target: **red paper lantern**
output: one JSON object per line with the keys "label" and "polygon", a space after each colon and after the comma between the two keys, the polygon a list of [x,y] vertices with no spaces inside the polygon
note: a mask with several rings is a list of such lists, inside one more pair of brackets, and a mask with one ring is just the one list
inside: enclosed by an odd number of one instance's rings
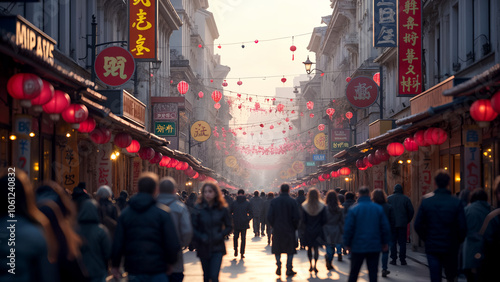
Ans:
{"label": "red paper lantern", "polygon": [[200,174],[198,178],[199,181],[205,181],[206,179],[206,175],[202,174]]}
{"label": "red paper lantern", "polygon": [[363,158],[364,167],[365,166],[368,168],[372,167],[373,165],[374,164],[370,163],[367,157],[367,156]]}
{"label": "red paper lantern", "polygon": [[284,120],[287,122],[291,121],[290,120],[288,117]]}
{"label": "red paper lantern", "polygon": [[211,97],[214,101],[216,103],[217,103],[221,100],[222,96],[222,93],[219,91],[216,90],[212,92]]}
{"label": "red paper lantern", "polygon": [[276,106],[278,112],[282,112],[284,109],[284,105],[282,104],[278,104],[277,107]]}
{"label": "red paper lantern", "polygon": [[192,176],[193,179],[197,179],[199,177],[199,173],[197,171],[194,176]]}
{"label": "red paper lantern", "polygon": [[227,87],[228,85],[227,81],[225,79],[222,84],[223,87]]}
{"label": "red paper lantern", "polygon": [[345,116],[346,116],[346,118],[350,120],[353,116],[353,113],[351,112],[347,112]]}
{"label": "red paper lantern", "polygon": [[188,83],[184,81],[180,81],[177,86],[177,88],[178,92],[182,95],[186,94],[189,89],[189,85]]}
{"label": "red paper lantern", "polygon": [[204,94],[201,90],[198,94],[199,98],[203,98],[204,96]]}
{"label": "red paper lantern", "polygon": [[158,152],[155,152],[154,156],[148,161],[152,164],[155,164],[160,162],[161,161],[163,157],[162,153]]}
{"label": "red paper lantern", "polygon": [[163,156],[160,162],[159,161],[159,166],[164,167],[166,167],[170,161],[171,159],[171,158],[167,156]]}
{"label": "red paper lantern", "polygon": [[96,127],[96,123],[95,119],[90,116],[88,116],[86,120],[80,123],[80,126],[78,127],[78,131],[82,133],[88,133],[92,132],[95,128]]}
{"label": "red paper lantern", "polygon": [[381,162],[386,161],[390,159],[390,155],[387,153],[386,149],[384,149],[380,148],[382,149],[377,149],[375,153],[375,157],[381,161]]}
{"label": "red paper lantern", "polygon": [[318,124],[318,130],[323,131],[325,129],[325,125],[324,124],[320,124],[319,126]]}
{"label": "red paper lantern", "polygon": [[326,180],[330,178],[330,174],[328,173],[326,173],[321,176]]}
{"label": "red paper lantern", "polygon": [[373,80],[379,87],[380,85],[380,72],[378,72],[374,74],[373,76]]}
{"label": "red paper lantern", "polygon": [[215,109],[219,110],[221,106],[221,104],[219,103],[215,103],[214,106]]}
{"label": "red paper lantern", "polygon": [[263,128],[264,126],[264,124],[259,124],[261,125],[259,126]]}
{"label": "red paper lantern", "polygon": [[171,159],[167,166],[168,168],[172,168],[176,167],[179,162],[177,159]]}
{"label": "red paper lantern", "polygon": [[47,113],[50,114],[50,118],[56,122],[59,118],[59,114],[61,113],[70,105],[71,101],[70,96],[62,91],[58,90],[55,90],[54,95],[51,100],[42,106],[43,110]]}
{"label": "red paper lantern", "polygon": [[237,85],[241,86],[242,85],[242,81],[241,80],[237,82]]}
{"label": "red paper lantern", "polygon": [[327,108],[329,109],[326,109],[326,113],[329,117],[331,121],[332,119],[332,117],[335,112],[335,109],[331,108]]}
{"label": "red paper lantern", "polygon": [[111,137],[112,135],[110,130],[106,128],[95,128],[90,134],[90,136],[89,136],[92,141],[97,144],[104,144],[108,143],[111,139]]}
{"label": "red paper lantern", "polygon": [[43,105],[50,101],[54,95],[55,91],[53,85],[48,82],[42,79],[43,85],[40,95],[37,97],[31,100],[31,104],[35,107],[33,107],[34,111],[39,113],[43,111],[42,106]]}
{"label": "red paper lantern", "polygon": [[318,179],[314,178],[312,179],[311,180],[311,185],[314,185],[318,183],[319,182]]}
{"label": "red paper lantern", "polygon": [[23,100],[22,105],[26,107],[31,107],[30,99],[31,100],[37,97],[41,94],[43,87],[43,82],[41,78],[36,75],[28,73],[20,73],[12,76],[8,81],[7,86],[7,90],[10,95],[15,99]]}
{"label": "red paper lantern", "polygon": [[272,125],[271,124],[270,129],[274,129],[274,126]]}
{"label": "red paper lantern", "polygon": [[255,104],[255,108],[257,111],[260,107],[260,103],[256,102]]}
{"label": "red paper lantern", "polygon": [[494,94],[491,100],[491,106],[495,112],[496,111],[499,115],[500,113],[500,91],[499,91],[495,94]]}
{"label": "red paper lantern", "polygon": [[424,141],[431,145],[440,145],[444,143],[447,139],[448,138],[447,134],[443,129],[439,128],[430,128],[426,130],[424,134]]}
{"label": "red paper lantern", "polygon": [[81,104],[70,104],[61,114],[63,118],[66,122],[74,124],[84,122],[88,117],[88,110],[86,106]]}
{"label": "red paper lantern", "polygon": [[282,83],[285,83],[287,80],[284,76],[281,80]]}
{"label": "red paper lantern", "polygon": [[339,175],[340,175],[338,171],[331,171],[330,175],[334,178],[339,177]]}
{"label": "red paper lantern", "polygon": [[375,153],[370,153],[367,157],[368,161],[373,165],[377,165],[381,163],[381,160],[380,159],[376,157]]}
{"label": "red paper lantern", "polygon": [[347,77],[346,80],[347,84],[348,83],[351,81],[351,77]]}
{"label": "red paper lantern", "polygon": [[415,142],[418,146],[427,146],[432,145],[426,142],[424,134],[425,134],[425,130],[420,130],[416,132],[413,137]]}
{"label": "red paper lantern", "polygon": [[139,152],[140,148],[141,148],[140,143],[136,140],[132,140],[131,144],[126,148],[127,152],[131,153],[135,153]]}
{"label": "red paper lantern", "polygon": [[409,137],[405,139],[403,143],[406,150],[410,152],[418,151],[418,147],[419,147],[415,141],[413,137]]}
{"label": "red paper lantern", "polygon": [[355,164],[356,164],[356,167],[361,170],[366,170],[367,168],[367,166],[365,164],[363,159],[358,159]]}
{"label": "red paper lantern", "polygon": [[312,113],[308,116],[310,116],[310,118],[314,118],[314,114]]}
{"label": "red paper lantern", "polygon": [[309,101],[306,103],[307,109],[312,110],[314,107],[314,103],[315,102]]}
{"label": "red paper lantern", "polygon": [[325,181],[325,180],[321,174],[319,177],[318,175],[318,180],[321,182]]}
{"label": "red paper lantern", "polygon": [[130,134],[123,132],[116,134],[114,138],[114,144],[119,147],[122,148],[126,148],[130,146],[133,140]]}
{"label": "red paper lantern", "polygon": [[387,152],[392,156],[399,156],[403,154],[405,150],[403,144],[396,142],[392,142],[394,143],[390,143],[387,147]]}
{"label": "red paper lantern", "polygon": [[343,167],[339,170],[339,174],[345,176],[350,174],[351,172],[349,168],[347,167]]}
{"label": "red paper lantern", "polygon": [[185,162],[181,162],[183,161],[179,162],[178,163],[175,167],[175,169],[180,170],[186,170],[189,166],[189,164]]}
{"label": "red paper lantern", "polygon": [[154,157],[156,152],[155,152],[153,148],[147,147],[142,147],[144,148],[140,148],[139,152],[138,152],[141,159],[146,160],[150,160]]}
{"label": "red paper lantern", "polygon": [[470,110],[470,114],[473,119],[478,122],[478,124],[482,127],[488,126],[487,125],[487,123],[495,119],[498,115],[498,113],[493,109],[491,105],[491,101],[487,99],[481,99],[476,101],[471,105]]}

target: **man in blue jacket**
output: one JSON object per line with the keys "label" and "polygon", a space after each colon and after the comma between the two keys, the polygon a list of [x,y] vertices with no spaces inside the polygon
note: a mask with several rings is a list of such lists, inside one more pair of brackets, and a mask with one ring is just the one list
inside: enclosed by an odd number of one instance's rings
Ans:
{"label": "man in blue jacket", "polygon": [[381,251],[388,251],[388,245],[390,238],[390,225],[384,213],[382,206],[372,202],[370,198],[370,192],[368,187],[361,187],[358,192],[360,196],[357,204],[351,207],[347,215],[344,228],[343,240],[345,248],[351,252],[351,265],[349,277],[349,282],[353,282],[357,281],[359,272],[364,260],[366,259],[370,282],[377,281],[377,277],[379,256]]}
{"label": "man in blue jacket", "polygon": [[425,195],[415,220],[414,227],[418,235],[425,243],[425,249],[427,256],[431,281],[441,281],[442,269],[444,268],[447,281],[453,281],[457,277],[458,261],[458,252],[460,244],[464,241],[467,232],[466,219],[463,205],[458,198],[453,197],[447,188],[450,181],[450,175],[444,170],[438,170],[434,178],[437,189],[433,192]]}

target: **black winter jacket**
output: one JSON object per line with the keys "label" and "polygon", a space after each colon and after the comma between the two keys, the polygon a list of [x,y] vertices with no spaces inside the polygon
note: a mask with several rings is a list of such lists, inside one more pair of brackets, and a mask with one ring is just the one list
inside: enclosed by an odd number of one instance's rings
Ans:
{"label": "black winter jacket", "polygon": [[295,237],[295,232],[298,228],[300,216],[299,207],[296,200],[291,198],[288,193],[282,193],[271,201],[267,217],[268,223],[272,226],[273,230],[272,245],[272,254],[279,254],[284,253],[291,254],[296,254],[296,247],[298,243]]}
{"label": "black winter jacket", "polygon": [[249,222],[252,218],[252,212],[249,201],[247,200],[245,196],[237,196],[237,199],[231,204],[230,209],[231,214],[233,219],[234,230],[243,230],[249,228]]}
{"label": "black winter jacket", "polygon": [[256,218],[260,218],[261,213],[264,207],[264,199],[259,196],[255,196],[250,199],[250,204],[252,211],[253,217]]}
{"label": "black winter jacket", "polygon": [[408,223],[413,219],[414,213],[414,209],[410,199],[405,195],[403,194],[402,185],[396,185],[395,187],[394,194],[390,195],[387,199],[388,203],[392,206],[395,216],[395,227],[399,228],[403,227],[406,228]]}
{"label": "black winter jacket", "polygon": [[208,258],[212,253],[219,252],[226,254],[226,250],[225,246],[224,237],[230,234],[232,227],[231,219],[228,208],[220,208],[215,205],[211,207],[206,203],[201,203],[196,205],[192,215],[192,220],[194,235],[194,239],[197,251],[197,256],[201,258]]}
{"label": "black winter jacket", "polygon": [[466,236],[467,230],[464,208],[459,199],[452,197],[450,191],[445,188],[438,188],[432,193],[426,195],[421,204],[415,221],[414,228],[421,239],[425,241],[426,253],[443,253],[456,252]]}
{"label": "black winter jacket", "polygon": [[172,264],[176,262],[177,258],[177,252],[180,251],[180,244],[176,234],[174,223],[169,213],[169,208],[162,204],[157,204],[152,195],[144,193],[139,193],[130,199],[129,203],[129,207],[125,208],[119,218],[115,234],[112,252],[112,267],[119,267],[122,255],[125,256],[125,270],[132,274],[153,274],[166,273],[167,269],[167,264]]}

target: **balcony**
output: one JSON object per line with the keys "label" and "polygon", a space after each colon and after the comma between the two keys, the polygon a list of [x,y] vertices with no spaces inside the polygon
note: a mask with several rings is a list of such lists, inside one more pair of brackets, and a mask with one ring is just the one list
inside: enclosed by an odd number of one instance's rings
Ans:
{"label": "balcony", "polygon": [[344,39],[344,48],[346,48],[350,53],[357,54],[358,52],[358,47],[359,43],[358,34],[356,33],[349,33],[348,35],[347,33]]}

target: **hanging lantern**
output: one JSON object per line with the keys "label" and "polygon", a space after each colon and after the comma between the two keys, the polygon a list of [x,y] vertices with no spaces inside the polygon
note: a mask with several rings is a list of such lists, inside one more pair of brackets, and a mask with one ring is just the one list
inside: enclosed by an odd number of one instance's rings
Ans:
{"label": "hanging lantern", "polygon": [[349,168],[347,167],[343,167],[339,170],[339,174],[345,176],[350,174],[351,172]]}
{"label": "hanging lantern", "polygon": [[80,123],[79,128],[78,126],[78,131],[82,133],[88,133],[92,132],[95,128],[96,127],[96,123],[95,119],[90,116],[88,116],[86,120]]}
{"label": "hanging lantern", "polygon": [[351,81],[351,77],[347,77],[346,80],[347,84],[348,83]]}
{"label": "hanging lantern", "polygon": [[43,111],[42,106],[43,105],[50,101],[54,95],[55,91],[53,85],[48,82],[42,79],[43,85],[40,95],[30,101],[33,106],[33,110],[38,113],[40,113]]}
{"label": "hanging lantern", "polygon": [[237,85],[241,86],[242,85],[242,81],[240,79],[237,83]]}
{"label": "hanging lantern", "polygon": [[216,90],[212,92],[211,97],[215,103],[217,103],[221,100],[222,96],[222,93],[219,91]]}
{"label": "hanging lantern", "polygon": [[255,108],[257,111],[260,107],[260,103],[256,102],[255,104]]}
{"label": "hanging lantern", "polygon": [[222,84],[223,87],[227,87],[228,85],[227,81],[225,79]]}
{"label": "hanging lantern", "polygon": [[396,142],[392,142],[394,143],[390,143],[387,147],[387,151],[389,155],[394,156],[399,156],[403,154],[405,150],[403,144]]}
{"label": "hanging lantern", "polygon": [[309,100],[306,104],[308,110],[312,110],[314,107],[314,102],[310,101]]}
{"label": "hanging lantern", "polygon": [[314,114],[312,113],[308,116],[310,116],[310,118],[314,118]]}
{"label": "hanging lantern", "polygon": [[132,140],[131,144],[126,148],[127,152],[131,153],[135,153],[139,152],[140,148],[141,148],[140,143],[136,140]]}
{"label": "hanging lantern", "polygon": [[219,110],[221,106],[221,104],[219,103],[215,103],[214,106],[215,109]]}
{"label": "hanging lantern", "polygon": [[443,129],[439,128],[430,128],[426,130],[424,134],[424,141],[431,145],[440,145],[444,143],[447,139],[448,138],[447,134]]}
{"label": "hanging lantern", "polygon": [[318,175],[318,180],[321,182],[325,181],[325,180],[321,174],[319,177]]}
{"label": "hanging lantern", "polygon": [[363,163],[365,167],[369,168],[373,166],[373,164],[369,162],[369,161],[367,156],[366,155],[363,159]]}
{"label": "hanging lantern", "polygon": [[274,129],[274,126],[272,125],[271,124],[270,129]]}
{"label": "hanging lantern", "polygon": [[348,112],[345,114],[346,118],[350,120],[353,116],[353,113],[349,111],[350,112]]}
{"label": "hanging lantern", "polygon": [[289,126],[289,130],[292,130],[294,128],[291,126]]}
{"label": "hanging lantern", "polygon": [[67,123],[77,124],[85,121],[88,117],[88,110],[86,106],[81,104],[71,104],[60,114]]}
{"label": "hanging lantern", "polygon": [[380,72],[378,72],[374,74],[373,76],[373,80],[379,87],[380,85]]}
{"label": "hanging lantern", "polygon": [[204,96],[204,94],[201,90],[198,94],[199,99],[200,98],[203,98]]}
{"label": "hanging lantern", "polygon": [[290,48],[290,51],[292,51],[292,62],[294,59],[294,53],[296,50],[296,46],[292,45]]}
{"label": "hanging lantern", "polygon": [[335,112],[335,109],[331,108],[327,108],[329,109],[326,109],[326,113],[329,117],[331,121],[332,119],[332,117]]}
{"label": "hanging lantern", "polygon": [[405,139],[403,143],[406,150],[410,152],[418,151],[418,147],[419,147],[415,141],[413,137],[409,137]]}
{"label": "hanging lantern", "polygon": [[177,89],[180,94],[182,95],[186,94],[189,89],[189,85],[188,83],[184,81],[180,81],[177,85]]}
{"label": "hanging lantern", "polygon": [[281,104],[278,104],[276,108],[278,112],[282,112],[284,109],[284,105],[280,103]]}
{"label": "hanging lantern", "polygon": [[487,99],[481,99],[476,101],[471,105],[470,110],[470,114],[472,118],[476,121],[480,127],[487,127],[490,121],[494,120],[498,115],[498,113],[494,110],[493,109],[491,105],[491,101]]}
{"label": "hanging lantern", "polygon": [[381,160],[380,159],[376,157],[375,153],[370,153],[367,157],[368,161],[373,165],[377,165],[381,163]]}
{"label": "hanging lantern", "polygon": [[261,125],[259,126],[263,128],[264,126],[264,124],[259,124]]}
{"label": "hanging lantern", "polygon": [[163,157],[162,153],[158,152],[155,152],[154,156],[148,161],[152,164],[155,164],[160,162],[161,161]]}
{"label": "hanging lantern", "polygon": [[171,159],[167,166],[167,168],[172,168],[176,167],[179,162],[177,159]]}
{"label": "hanging lantern", "polygon": [[326,180],[330,179],[330,174],[328,173],[326,173],[321,176]]}
{"label": "hanging lantern", "polygon": [[147,147],[142,147],[144,148],[140,148],[139,152],[138,152],[141,159],[146,160],[150,160],[154,157],[156,152],[155,152],[153,148]]}
{"label": "hanging lantern", "polygon": [[197,171],[192,177],[193,179],[197,179],[199,177],[199,173]]}
{"label": "hanging lantern", "polygon": [[380,148],[382,149],[377,149],[375,153],[375,157],[381,161],[379,162],[383,162],[386,161],[390,159],[390,155],[388,153],[386,149]]}
{"label": "hanging lantern", "polygon": [[285,121],[288,122],[291,120],[287,117],[286,119],[285,117]]}
{"label": "hanging lantern", "polygon": [[339,177],[339,175],[340,175],[338,171],[331,171],[330,175],[334,178]]}
{"label": "hanging lantern", "polygon": [[426,142],[424,134],[425,134],[425,130],[420,130],[416,132],[413,137],[414,140],[417,145],[422,147],[432,145]]}
{"label": "hanging lantern", "polygon": [[358,159],[355,164],[356,164],[356,167],[360,170],[366,170],[367,168],[367,167],[364,163],[363,159]]}
{"label": "hanging lantern", "polygon": [[318,130],[321,131],[323,131],[325,129],[325,125],[323,124],[319,124],[318,126]]}
{"label": "hanging lantern", "polygon": [[63,112],[70,104],[71,103],[70,96],[62,91],[58,90],[55,90],[54,95],[51,100],[42,106],[43,110],[50,115],[50,118],[54,121],[60,120],[59,119],[59,114]]}
{"label": "hanging lantern", "polygon": [[282,83],[285,83],[287,80],[284,76],[281,80]]}
{"label": "hanging lantern", "polygon": [[112,135],[110,130],[109,129],[100,127],[93,130],[90,134],[90,136],[89,136],[92,141],[97,144],[104,144],[108,143],[111,139],[111,137]]}
{"label": "hanging lantern", "polygon": [[186,167],[190,166],[185,162],[180,161],[175,167],[176,170],[184,170],[188,168]]}
{"label": "hanging lantern", "polygon": [[314,178],[312,179],[311,180],[311,185],[314,185],[318,183],[319,182],[318,179]]}
{"label": "hanging lantern", "polygon": [[160,162],[159,161],[159,166],[164,167],[166,167],[170,161],[171,159],[171,158],[167,156],[163,156]]}
{"label": "hanging lantern", "polygon": [[491,106],[496,113],[500,114],[500,92],[499,90],[496,94],[495,93],[491,99]]}
{"label": "hanging lantern", "polygon": [[8,80],[7,85],[7,90],[10,95],[15,99],[21,100],[21,105],[24,107],[30,107],[31,105],[30,100],[34,99],[40,95],[42,91],[43,87],[43,82],[41,78],[36,75],[28,73],[19,73],[14,75]]}
{"label": "hanging lantern", "polygon": [[115,145],[121,148],[126,148],[130,146],[133,140],[130,134],[123,132],[116,134],[113,141]]}

